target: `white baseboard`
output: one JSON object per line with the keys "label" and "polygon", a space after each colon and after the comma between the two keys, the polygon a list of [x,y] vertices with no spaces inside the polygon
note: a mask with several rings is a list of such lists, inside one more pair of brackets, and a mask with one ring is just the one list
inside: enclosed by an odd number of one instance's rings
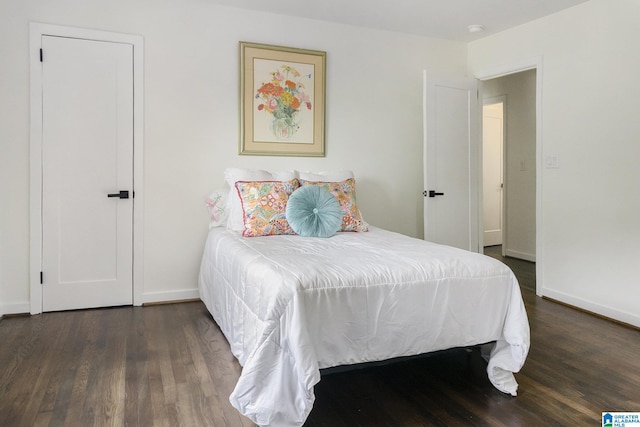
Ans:
{"label": "white baseboard", "polygon": [[631,313],[618,310],[618,309],[606,306],[579,298],[562,292],[552,290],[547,288],[542,288],[541,295],[552,299],[575,307],[610,319],[640,328],[640,316]]}
{"label": "white baseboard", "polygon": [[0,317],[7,315],[22,314],[26,314],[30,313],[30,302],[23,302],[21,303],[14,303],[4,304],[0,305]]}
{"label": "white baseboard", "polygon": [[[199,292],[197,288],[196,289],[176,291],[155,292],[143,294],[143,303],[156,303],[187,300],[199,299]],[[24,314],[29,314],[31,309],[30,302],[22,302],[20,303],[12,303],[0,305],[0,318],[7,315]]]}
{"label": "white baseboard", "polygon": [[151,292],[143,294],[143,304],[157,303],[174,301],[191,300],[200,298],[199,294],[199,290],[196,288],[187,290],[173,291]]}
{"label": "white baseboard", "polygon": [[535,254],[531,254],[512,250],[508,249],[505,249],[505,255],[511,257],[528,261],[534,262],[536,261]]}

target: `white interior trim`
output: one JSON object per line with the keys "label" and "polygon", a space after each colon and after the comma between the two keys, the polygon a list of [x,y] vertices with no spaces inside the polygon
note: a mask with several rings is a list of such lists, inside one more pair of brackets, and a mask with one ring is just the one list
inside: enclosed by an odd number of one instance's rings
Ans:
{"label": "white interior trim", "polygon": [[17,314],[21,314],[28,313],[30,309],[30,303],[27,301],[23,302],[20,302],[4,304],[0,304],[0,319],[5,315]]}
{"label": "white interior trim", "polygon": [[144,284],[143,267],[143,208],[144,204],[143,161],[144,136],[143,81],[143,58],[144,40],[142,36],[116,33],[38,23],[30,23],[29,55],[30,59],[30,251],[29,257],[30,287],[30,314],[42,313],[42,290],[40,282],[40,273],[42,269],[42,95],[42,69],[39,54],[43,35],[85,39],[132,44],[133,48],[134,78],[134,152],[133,156],[134,178],[133,251],[133,305],[142,305]]}
{"label": "white interior trim", "polygon": [[589,301],[563,292],[550,289],[545,289],[544,296],[561,303],[568,304],[573,307],[611,319],[625,323],[640,328],[640,316],[634,313],[631,313],[614,308]]}
{"label": "white interior trim", "polygon": [[480,80],[487,80],[532,69],[536,69],[536,252],[535,256],[536,266],[536,294],[541,297],[544,286],[544,282],[543,232],[542,211],[543,189],[543,181],[542,177],[544,169],[543,160],[543,139],[542,135],[543,127],[542,107],[543,87],[543,57],[542,56],[522,60],[508,64],[504,64],[476,73],[475,77]]}
{"label": "white interior trim", "polygon": [[504,256],[506,256],[532,262],[536,262],[536,259],[534,254],[523,252],[507,249],[502,251],[504,251]]}
{"label": "white interior trim", "polygon": [[199,289],[195,288],[190,290],[170,291],[162,291],[146,293],[143,296],[143,304],[156,303],[168,302],[181,301],[187,301],[191,300],[200,299]]}

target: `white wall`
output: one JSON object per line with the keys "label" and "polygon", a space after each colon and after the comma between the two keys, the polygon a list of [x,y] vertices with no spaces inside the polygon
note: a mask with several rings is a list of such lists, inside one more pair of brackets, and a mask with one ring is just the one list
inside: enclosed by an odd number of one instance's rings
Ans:
{"label": "white wall", "polygon": [[[358,201],[368,223],[415,236],[422,236],[422,70],[426,68],[461,75],[466,73],[466,44],[215,6],[198,0],[7,0],[0,3],[0,180],[0,300],[4,301],[5,312],[29,312],[29,201],[29,94],[28,25],[30,21],[142,35],[145,40],[145,153],[144,300],[160,300],[187,295],[196,296],[197,273],[208,221],[203,201],[211,191],[223,185],[222,172],[227,167],[316,170],[353,168],[358,180]],[[240,40],[327,51],[326,158],[255,157],[238,155],[238,44]]]}
{"label": "white wall", "polygon": [[469,44],[468,53],[470,75],[482,75],[486,70],[542,56],[542,156],[558,156],[560,168],[555,169],[541,168],[542,178],[542,234],[537,253],[541,267],[538,271],[542,294],[636,325],[640,327],[640,281],[637,264],[640,254],[640,169],[637,164],[640,157],[640,83],[640,51],[637,47],[637,25],[640,20],[640,2],[633,0],[592,0],[562,12]]}
{"label": "white wall", "polygon": [[503,245],[507,255],[535,262],[536,218],[536,103],[536,70],[529,70],[481,82],[483,97],[487,98],[505,95],[506,101],[504,115],[506,119],[505,148],[506,157],[505,172],[506,190],[505,235]]}

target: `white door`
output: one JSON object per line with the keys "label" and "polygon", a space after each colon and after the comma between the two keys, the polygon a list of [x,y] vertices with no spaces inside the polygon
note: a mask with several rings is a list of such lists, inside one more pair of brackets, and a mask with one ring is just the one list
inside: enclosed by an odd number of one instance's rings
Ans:
{"label": "white door", "polygon": [[483,123],[482,127],[483,137],[482,143],[483,157],[483,226],[484,246],[502,245],[503,235],[503,149],[504,145],[503,132],[504,128],[503,121],[503,102],[483,105]]}
{"label": "white door", "polygon": [[425,72],[424,77],[424,197],[424,228],[425,240],[449,245],[473,251],[479,251],[478,200],[479,155],[478,151],[479,143],[478,127],[479,121],[477,82],[473,79],[438,76]]}
{"label": "white door", "polygon": [[133,192],[133,47],[129,44],[61,37],[42,36],[42,233],[43,311],[47,311],[132,304]]}

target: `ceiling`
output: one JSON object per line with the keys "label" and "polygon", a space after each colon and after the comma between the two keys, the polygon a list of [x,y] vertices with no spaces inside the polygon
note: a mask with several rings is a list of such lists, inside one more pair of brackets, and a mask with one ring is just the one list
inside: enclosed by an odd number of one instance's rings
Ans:
{"label": "ceiling", "polygon": [[[466,42],[472,41],[519,25],[579,4],[589,0],[391,0],[208,0],[211,2],[227,6],[352,25],[371,28]],[[485,31],[478,33],[470,33],[468,27],[475,24],[484,25]]]}

